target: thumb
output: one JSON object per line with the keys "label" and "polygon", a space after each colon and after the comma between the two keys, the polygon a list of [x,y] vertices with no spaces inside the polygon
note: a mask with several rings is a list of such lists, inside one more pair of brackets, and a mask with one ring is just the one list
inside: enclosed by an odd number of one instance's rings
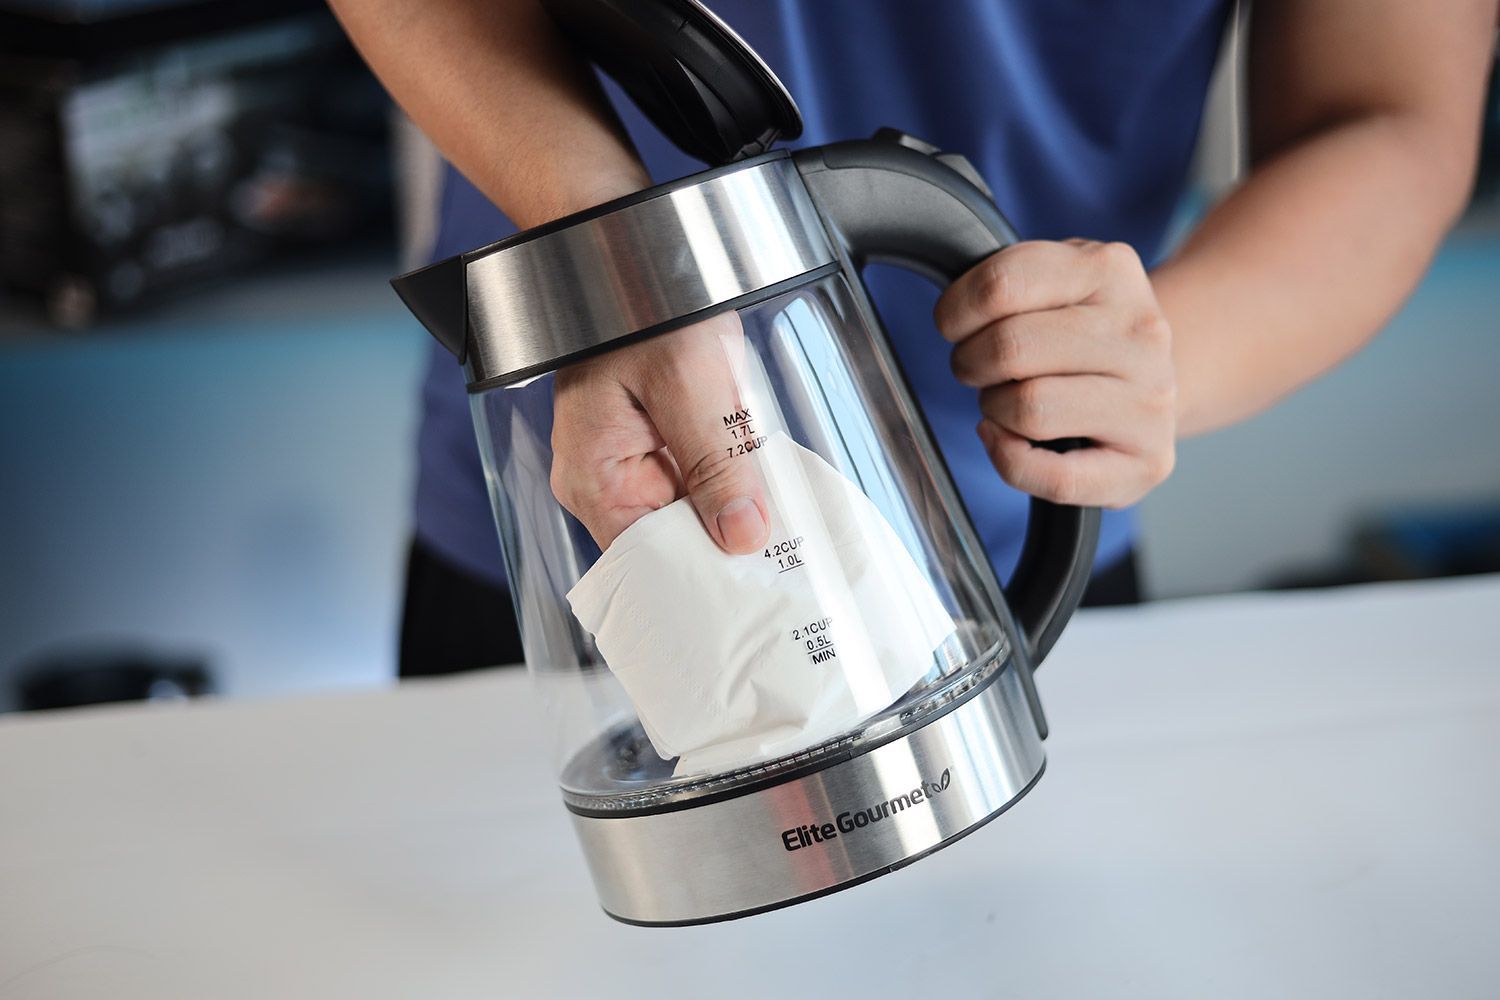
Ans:
{"label": "thumb", "polygon": [[750,553],[765,544],[769,533],[768,509],[761,475],[749,457],[753,447],[753,425],[741,403],[735,373],[744,345],[738,314],[730,312],[665,336],[674,338],[663,365],[646,375],[638,397],[676,464],[689,497],[706,530],[720,548],[732,554]]}

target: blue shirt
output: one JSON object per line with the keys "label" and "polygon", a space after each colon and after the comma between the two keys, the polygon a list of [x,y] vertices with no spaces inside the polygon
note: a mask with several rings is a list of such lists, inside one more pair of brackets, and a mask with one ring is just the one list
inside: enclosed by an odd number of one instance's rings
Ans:
{"label": "blue shirt", "polygon": [[[968,157],[990,184],[1002,209],[1024,238],[1117,240],[1130,243],[1148,264],[1155,261],[1186,180],[1206,92],[1228,9],[1228,0],[1007,0],[711,0],[711,6],[770,64],[800,106],[807,128],[794,147],[869,136],[880,126],[894,127]],[[977,394],[957,384],[930,315],[938,291],[921,278],[890,268],[870,268],[866,282],[998,573],[1004,578],[1018,557],[1028,500],[1000,481],[974,431],[978,418]],[[484,579],[503,580],[503,568],[460,370],[451,355],[435,344],[424,396],[415,523],[419,537],[446,560]],[[451,167],[446,173],[435,260],[508,236],[515,228]],[[704,169],[672,146],[610,85],[610,94],[646,165],[659,183]],[[1134,511],[1105,511],[1097,567],[1112,565],[1131,548],[1135,532]]]}

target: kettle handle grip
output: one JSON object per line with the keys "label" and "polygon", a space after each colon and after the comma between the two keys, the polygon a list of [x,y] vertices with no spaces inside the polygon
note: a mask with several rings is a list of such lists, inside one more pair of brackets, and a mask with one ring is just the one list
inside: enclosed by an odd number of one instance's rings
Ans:
{"label": "kettle handle grip", "polygon": [[[889,263],[923,274],[945,287],[978,262],[1019,239],[1014,230],[985,191],[975,184],[979,177],[966,162],[949,156],[938,159],[934,148],[903,136],[888,138],[884,130],[873,139],[837,143],[797,152],[793,159],[812,198],[835,240],[857,269],[871,262]],[[1099,509],[1056,504],[1033,496],[1020,560],[1004,593],[1022,633],[1033,668],[1042,662],[1080,601],[1091,570],[1099,533]],[[1062,440],[1044,445],[1062,451],[1076,443]]]}

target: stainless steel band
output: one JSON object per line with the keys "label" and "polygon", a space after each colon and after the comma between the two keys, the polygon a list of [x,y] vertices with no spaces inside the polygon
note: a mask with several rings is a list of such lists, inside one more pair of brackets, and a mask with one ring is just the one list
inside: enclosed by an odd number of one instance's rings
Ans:
{"label": "stainless steel band", "polygon": [[605,911],[622,920],[648,924],[680,924],[716,920],[780,906],[862,882],[925,855],[975,828],[1019,798],[1039,777],[1045,762],[1044,750],[1014,663],[970,700],[917,731],[860,756],[758,792],[692,808],[626,817],[572,816]]}
{"label": "stainless steel band", "polygon": [[465,259],[469,340],[465,365],[470,385],[519,381],[621,338],[660,327],[833,264],[835,254],[792,160],[781,153],[759,158],[651,192],[616,209],[528,238],[506,241],[487,253]]}

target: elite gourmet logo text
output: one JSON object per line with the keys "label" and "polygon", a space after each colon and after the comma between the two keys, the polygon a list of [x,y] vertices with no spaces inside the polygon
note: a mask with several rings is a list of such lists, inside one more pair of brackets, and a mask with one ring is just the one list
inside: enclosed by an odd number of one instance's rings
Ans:
{"label": "elite gourmet logo text", "polygon": [[911,791],[868,807],[842,812],[831,822],[805,824],[782,832],[781,841],[786,851],[795,851],[817,843],[822,843],[865,827],[936,797],[949,787],[951,778],[949,769],[945,768],[940,777],[934,782],[923,781]]}

